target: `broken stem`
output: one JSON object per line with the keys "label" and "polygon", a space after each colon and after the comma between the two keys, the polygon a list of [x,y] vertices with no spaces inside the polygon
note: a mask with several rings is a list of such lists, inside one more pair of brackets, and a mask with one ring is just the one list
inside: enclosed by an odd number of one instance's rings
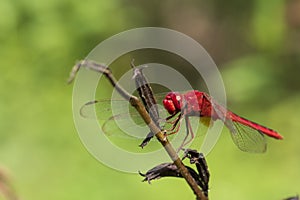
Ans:
{"label": "broken stem", "polygon": [[184,165],[181,160],[178,156],[177,153],[165,135],[160,129],[152,120],[149,114],[142,103],[137,97],[130,94],[118,84],[111,71],[108,67],[94,62],[89,60],[83,60],[76,64],[73,68],[70,74],[70,77],[67,83],[71,83],[74,78],[81,67],[84,67],[95,71],[104,74],[108,79],[112,85],[119,93],[123,98],[129,101],[131,105],[135,108],[148,126],[152,132],[163,146],[174,163],[179,170],[181,174],[188,184],[193,191],[197,198],[197,200],[207,200],[207,198],[202,192],[198,186],[196,182],[192,177],[187,169]]}

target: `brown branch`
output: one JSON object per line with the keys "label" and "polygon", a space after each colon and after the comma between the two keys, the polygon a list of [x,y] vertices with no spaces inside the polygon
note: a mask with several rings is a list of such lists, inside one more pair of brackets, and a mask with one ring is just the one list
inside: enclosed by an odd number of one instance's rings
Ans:
{"label": "brown branch", "polygon": [[16,194],[12,186],[11,182],[8,177],[6,173],[0,168],[0,196],[1,198],[1,193],[5,199],[10,200],[17,200],[19,199]]}
{"label": "brown branch", "polygon": [[136,97],[130,94],[118,84],[111,71],[108,67],[94,62],[89,60],[83,60],[76,64],[73,68],[70,74],[70,79],[69,77],[68,83],[72,82],[76,75],[76,74],[81,67],[86,67],[84,68],[90,69],[103,74],[106,76],[112,85],[120,94],[124,98],[130,102],[130,103],[138,112],[150,129],[152,133],[154,133],[156,137],[163,146],[174,163],[180,171],[181,174],[189,185],[192,190],[196,196],[196,200],[207,200],[207,198],[202,192],[198,186],[196,182],[192,177],[187,169],[184,165],[169,141],[165,135],[160,129],[152,120],[141,101]]}

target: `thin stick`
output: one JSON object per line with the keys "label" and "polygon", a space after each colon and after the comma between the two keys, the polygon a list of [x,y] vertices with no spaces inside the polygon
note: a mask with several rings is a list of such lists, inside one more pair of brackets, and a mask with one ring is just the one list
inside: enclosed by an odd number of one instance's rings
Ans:
{"label": "thin stick", "polygon": [[175,150],[164,134],[160,129],[152,120],[141,101],[136,97],[130,94],[118,84],[111,71],[108,67],[94,62],[89,60],[83,60],[76,64],[73,68],[70,74],[70,79],[69,77],[68,83],[72,82],[80,68],[83,67],[90,69],[103,74],[107,77],[112,85],[120,94],[124,99],[128,100],[133,107],[138,111],[140,115],[153,133],[154,133],[156,137],[163,146],[172,160],[179,170],[182,175],[193,191],[196,196],[196,200],[207,200],[207,198],[202,192],[195,181],[190,174],[178,156]]}
{"label": "thin stick", "polygon": [[16,194],[13,188],[10,180],[6,173],[0,168],[0,200],[2,195],[6,200],[17,200],[19,199]]}

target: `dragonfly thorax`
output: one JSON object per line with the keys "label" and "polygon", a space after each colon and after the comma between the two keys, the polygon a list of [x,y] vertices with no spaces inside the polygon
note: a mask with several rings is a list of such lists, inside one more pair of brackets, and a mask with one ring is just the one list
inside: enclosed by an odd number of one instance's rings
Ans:
{"label": "dragonfly thorax", "polygon": [[163,104],[165,108],[168,112],[169,114],[173,115],[179,112],[183,112],[184,115],[193,116],[200,116],[211,117],[212,115],[212,108],[211,103],[206,97],[205,99],[205,94],[196,90],[192,90],[194,91],[189,91],[183,94],[182,94],[178,92],[170,92],[168,93],[163,101]]}

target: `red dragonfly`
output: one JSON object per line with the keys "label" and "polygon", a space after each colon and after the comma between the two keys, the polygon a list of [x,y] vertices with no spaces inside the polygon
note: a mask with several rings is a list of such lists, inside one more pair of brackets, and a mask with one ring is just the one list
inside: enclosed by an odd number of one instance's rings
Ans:
{"label": "red dragonfly", "polygon": [[[194,134],[191,128],[189,117],[196,116],[203,120],[204,119],[208,119],[209,123],[212,119],[212,121],[221,120],[229,130],[231,134],[232,138],[234,142],[242,151],[253,152],[262,152],[266,151],[266,144],[265,140],[264,135],[277,139],[284,139],[281,135],[275,131],[239,116],[219,104],[211,97],[206,93],[195,90],[182,94],[178,92],[169,92],[163,101],[163,105],[170,115],[166,120],[176,119],[170,122],[174,124],[171,130],[172,132],[168,134],[176,133],[180,127],[180,121],[184,118],[186,122],[187,134],[182,145],[183,146],[190,142],[193,138]],[[188,142],[186,140],[189,134],[191,134],[191,138]]]}

